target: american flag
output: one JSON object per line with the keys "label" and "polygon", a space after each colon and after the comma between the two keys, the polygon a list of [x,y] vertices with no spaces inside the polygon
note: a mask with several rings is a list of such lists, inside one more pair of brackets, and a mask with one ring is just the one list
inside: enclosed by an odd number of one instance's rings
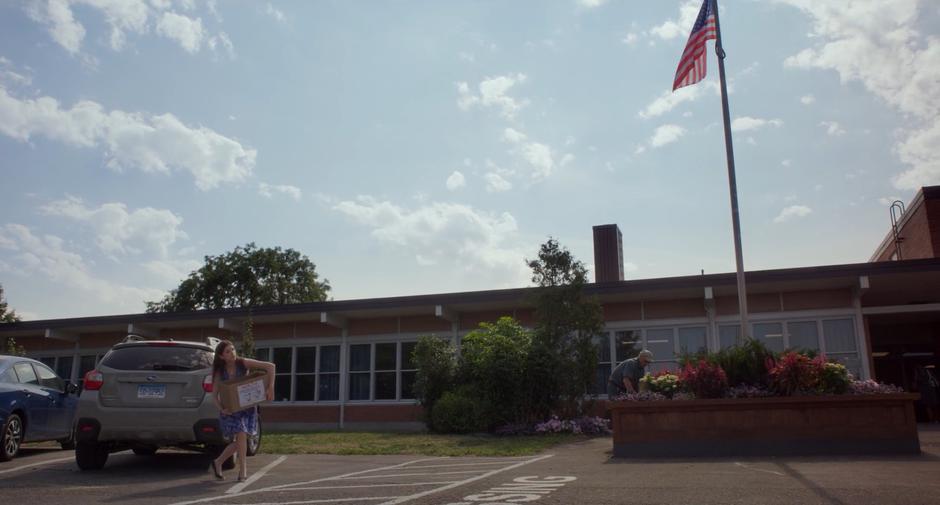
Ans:
{"label": "american flag", "polygon": [[706,41],[716,39],[717,30],[714,9],[714,2],[710,0],[704,0],[701,8],[686,45],[678,66],[674,81],[673,91],[682,87],[694,84],[704,79],[706,72],[707,53],[706,48]]}

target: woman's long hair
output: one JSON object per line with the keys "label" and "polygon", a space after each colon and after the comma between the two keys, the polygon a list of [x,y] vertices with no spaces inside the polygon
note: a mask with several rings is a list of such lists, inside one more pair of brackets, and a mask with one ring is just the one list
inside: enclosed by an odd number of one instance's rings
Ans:
{"label": "woman's long hair", "polygon": [[[225,367],[225,362],[222,357],[227,345],[232,347],[234,351],[234,344],[228,340],[221,340],[216,347],[212,366],[213,372],[213,376],[218,375],[222,375],[223,370]],[[240,359],[235,362],[237,364]]]}

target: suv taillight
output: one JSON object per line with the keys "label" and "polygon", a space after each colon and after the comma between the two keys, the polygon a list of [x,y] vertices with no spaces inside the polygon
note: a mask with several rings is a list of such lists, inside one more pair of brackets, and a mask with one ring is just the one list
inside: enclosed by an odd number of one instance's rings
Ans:
{"label": "suv taillight", "polygon": [[102,373],[96,370],[91,370],[85,374],[84,379],[84,386],[83,386],[85,390],[98,390],[102,387],[103,383],[103,377]]}
{"label": "suv taillight", "polygon": [[213,375],[206,375],[203,381],[202,386],[204,391],[208,393],[214,392],[213,391]]}

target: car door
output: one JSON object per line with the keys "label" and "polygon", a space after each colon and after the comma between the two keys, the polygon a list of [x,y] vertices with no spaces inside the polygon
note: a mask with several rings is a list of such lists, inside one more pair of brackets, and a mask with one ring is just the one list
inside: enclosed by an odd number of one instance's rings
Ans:
{"label": "car door", "polygon": [[13,364],[13,369],[18,378],[20,390],[25,394],[26,414],[26,427],[24,441],[47,439],[48,427],[48,416],[50,401],[46,392],[40,387],[38,377],[30,362],[21,361]]}
{"label": "car door", "polygon": [[32,363],[39,380],[39,386],[47,396],[49,402],[47,408],[47,430],[46,437],[55,439],[66,438],[71,434],[71,417],[70,412],[74,410],[71,404],[72,402],[65,390],[65,382],[51,369],[41,363]]}

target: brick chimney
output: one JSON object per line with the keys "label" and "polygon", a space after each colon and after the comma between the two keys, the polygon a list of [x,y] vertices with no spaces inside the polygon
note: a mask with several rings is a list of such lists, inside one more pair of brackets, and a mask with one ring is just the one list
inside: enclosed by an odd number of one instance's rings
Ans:
{"label": "brick chimney", "polygon": [[623,281],[624,277],[622,242],[622,235],[616,223],[593,226],[594,249],[595,283]]}

